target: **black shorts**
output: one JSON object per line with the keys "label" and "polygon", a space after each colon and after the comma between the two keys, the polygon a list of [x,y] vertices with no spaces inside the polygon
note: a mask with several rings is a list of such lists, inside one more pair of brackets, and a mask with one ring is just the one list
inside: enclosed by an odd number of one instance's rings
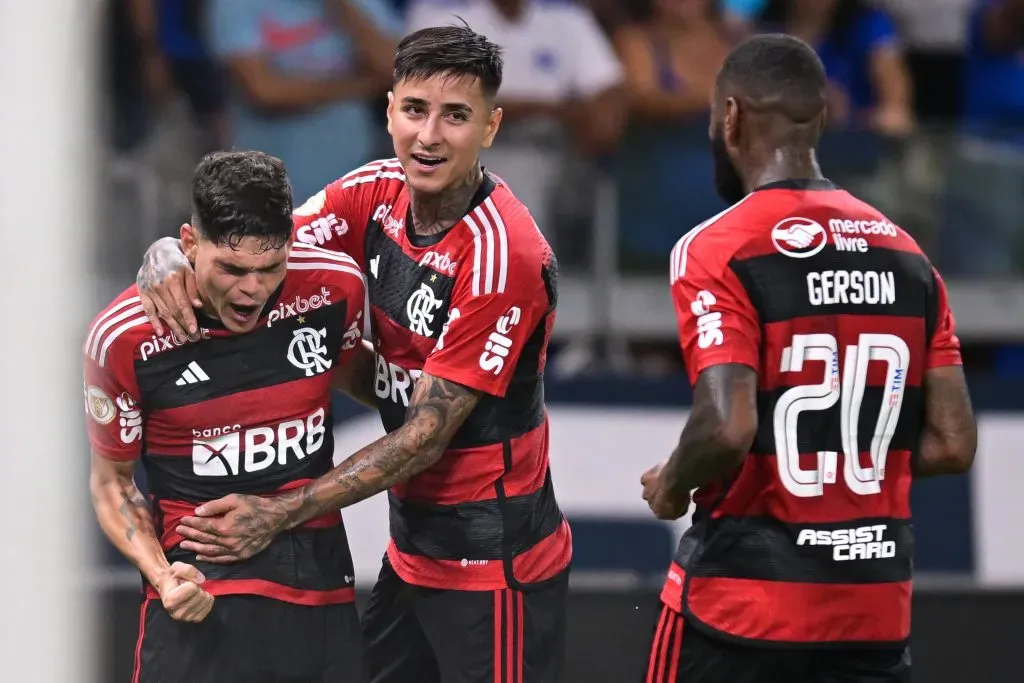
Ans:
{"label": "black shorts", "polygon": [[354,603],[309,607],[248,595],[217,596],[213,610],[204,621],[194,624],[172,620],[158,599],[145,599],[142,604],[139,639],[136,648],[133,683],[366,683],[358,616]]}
{"label": "black shorts", "polygon": [[568,585],[568,570],[526,592],[509,589],[486,591],[439,590],[414,586],[402,581],[386,558],[363,615],[365,654],[373,683],[560,683],[564,655]]}
{"label": "black shorts", "polygon": [[640,680],[647,683],[909,683],[911,667],[909,649],[805,649],[758,647],[714,637],[688,624],[678,612],[663,606],[657,624],[645,677]]}

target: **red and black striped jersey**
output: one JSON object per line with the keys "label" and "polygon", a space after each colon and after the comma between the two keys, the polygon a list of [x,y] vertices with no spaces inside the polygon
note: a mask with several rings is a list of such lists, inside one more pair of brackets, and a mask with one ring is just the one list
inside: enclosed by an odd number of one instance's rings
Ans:
{"label": "red and black striped jersey", "polygon": [[382,160],[363,166],[326,187],[296,211],[296,239],[354,254],[366,275],[377,364],[374,388],[383,425],[390,432],[402,426],[415,381],[423,371],[479,391],[484,395],[435,465],[389,491],[391,540],[388,551],[391,563],[404,580],[424,587],[491,590],[547,579],[567,568],[571,553],[571,535],[554,497],[548,461],[548,427],[542,377],[556,303],[556,261],[526,208],[499,179],[487,173],[465,216],[447,232],[425,238],[412,232],[409,191],[398,160]]}
{"label": "red and black striped jersey", "polygon": [[765,186],[684,236],[671,253],[671,286],[684,358],[692,383],[708,367],[732,362],[757,369],[759,423],[755,441],[741,468],[727,480],[698,490],[693,525],[684,535],[663,593],[664,602],[699,624],[733,637],[792,644],[849,643],[892,645],[909,637],[913,540],[910,505],[911,462],[924,422],[922,379],[926,369],[962,362],[944,283],[912,238],[874,209],[825,181],[789,181]]}
{"label": "red and black striped jersey", "polygon": [[260,324],[248,334],[230,334],[219,322],[199,314],[201,340],[193,342],[155,333],[145,316],[134,285],[117,297],[92,323],[83,348],[88,433],[94,453],[117,461],[143,460],[157,532],[169,560],[196,564],[208,579],[203,586],[213,594],[255,594],[299,604],[329,604],[353,600],[353,564],[339,513],[318,517],[304,527],[278,536],[267,549],[247,561],[230,565],[196,563],[194,554],[182,550],[176,522],[200,504],[232,493],[267,494],[299,486],[327,472],[334,465],[330,386],[331,372],[361,340],[365,291],[362,273],[351,257],[302,244],[292,246],[285,279],[264,307]]}

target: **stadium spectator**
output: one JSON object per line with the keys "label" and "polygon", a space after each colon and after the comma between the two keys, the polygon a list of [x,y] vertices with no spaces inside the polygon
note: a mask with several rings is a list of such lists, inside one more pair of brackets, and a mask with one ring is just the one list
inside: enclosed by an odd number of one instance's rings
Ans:
{"label": "stadium spectator", "polygon": [[504,48],[505,75],[498,103],[504,111],[501,132],[490,149],[485,150],[481,160],[504,180],[528,208],[542,231],[558,252],[561,262],[579,262],[583,245],[560,238],[556,229],[557,195],[564,190],[574,154],[592,155],[609,151],[619,139],[624,113],[620,89],[623,79],[622,69],[612,47],[589,10],[570,2],[529,0],[414,0],[410,7],[407,28],[410,32],[425,27],[454,24],[460,19]]}
{"label": "stadium spectator", "polygon": [[712,0],[651,0],[640,21],[620,28],[615,35],[615,45],[625,68],[629,97],[631,121],[642,121],[659,123],[704,120],[707,113],[715,76],[729,50],[715,4]]}
{"label": "stadium spectator", "polygon": [[815,48],[825,66],[830,82],[829,120],[831,125],[870,129],[891,137],[904,137],[913,130],[912,87],[895,27],[887,15],[859,0],[769,0],[761,19],[766,28],[779,29],[804,40]]}
{"label": "stadium spectator", "polygon": [[637,21],[616,31],[615,43],[626,70],[630,107],[630,123],[617,167],[620,195],[620,233],[624,241],[626,261],[631,265],[661,268],[664,254],[677,239],[673,223],[660,219],[667,210],[679,221],[696,223],[701,216],[711,215],[724,208],[714,191],[710,161],[706,153],[707,115],[714,78],[729,49],[729,38],[714,2],[707,0],[654,0],[637,5]]}
{"label": "stadium spectator", "polygon": [[226,141],[226,85],[220,65],[210,55],[202,39],[201,16],[204,0],[129,0],[132,19],[141,51],[141,64],[147,89],[155,104],[159,105],[172,96],[175,89],[186,96],[197,126],[202,136],[200,153],[222,147]]}
{"label": "stadium spectator", "polygon": [[974,0],[877,0],[877,5],[894,20],[900,33],[910,76],[914,86],[914,106],[916,118],[923,123],[928,122],[943,125],[950,124],[961,115],[963,96],[960,78],[963,72],[967,22]]}
{"label": "stadium spectator", "polygon": [[1003,276],[1024,271],[1024,101],[1024,3],[1020,0],[982,0],[970,16],[965,78],[964,126],[965,135],[947,187],[949,195],[949,224],[944,244],[944,258],[952,272],[971,275]]}
{"label": "stadium spectator", "polygon": [[400,22],[387,0],[208,0],[208,25],[212,51],[224,62],[231,77],[232,146],[262,150],[281,158],[288,166],[296,197],[310,196],[341,171],[361,164],[373,154],[374,127],[368,101],[389,83],[391,59]]}

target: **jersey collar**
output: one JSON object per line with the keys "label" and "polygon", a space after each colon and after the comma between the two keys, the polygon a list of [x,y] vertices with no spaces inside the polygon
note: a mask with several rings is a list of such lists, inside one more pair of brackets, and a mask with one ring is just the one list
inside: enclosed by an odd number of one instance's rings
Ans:
{"label": "jersey collar", "polygon": [[771,190],[775,189],[813,191],[820,191],[835,190],[840,189],[833,182],[825,178],[818,179],[785,179],[765,184],[757,187],[753,191]]}

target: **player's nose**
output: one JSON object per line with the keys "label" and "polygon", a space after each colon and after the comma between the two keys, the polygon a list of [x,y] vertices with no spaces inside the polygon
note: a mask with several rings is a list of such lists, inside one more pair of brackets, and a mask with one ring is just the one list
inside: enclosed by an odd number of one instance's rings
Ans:
{"label": "player's nose", "polygon": [[423,123],[418,132],[417,139],[418,144],[422,151],[435,151],[430,148],[436,147],[442,141],[440,125],[440,121],[437,117],[432,117]]}

